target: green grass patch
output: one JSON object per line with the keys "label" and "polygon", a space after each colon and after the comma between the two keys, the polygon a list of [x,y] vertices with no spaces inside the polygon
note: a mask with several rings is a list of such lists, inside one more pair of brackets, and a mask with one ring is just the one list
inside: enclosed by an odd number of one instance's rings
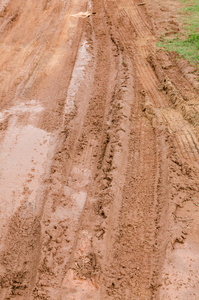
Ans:
{"label": "green grass patch", "polygon": [[159,47],[163,47],[169,51],[175,51],[191,62],[199,67],[199,0],[181,0],[183,3],[183,7],[181,11],[182,15],[182,21],[183,25],[181,29],[180,33],[174,34],[172,38],[162,36],[160,42],[156,45]]}

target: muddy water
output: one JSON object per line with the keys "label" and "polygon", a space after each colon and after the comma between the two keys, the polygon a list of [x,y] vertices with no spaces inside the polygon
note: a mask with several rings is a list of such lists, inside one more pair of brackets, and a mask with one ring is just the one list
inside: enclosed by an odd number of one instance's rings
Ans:
{"label": "muddy water", "polygon": [[[43,108],[34,99],[28,102],[19,104],[1,112],[0,117],[0,122],[4,122],[5,119],[9,118],[8,126],[6,132],[1,131],[0,162],[0,188],[1,192],[0,197],[0,208],[1,222],[0,226],[1,236],[3,239],[8,221],[22,204],[24,207],[24,219],[26,214],[30,214],[34,215],[38,206],[37,199],[39,191],[39,187],[42,186],[42,178],[45,172],[48,152],[51,134],[44,131],[35,126],[36,121]],[[27,125],[23,125],[25,119]]]}
{"label": "muddy water", "polygon": [[[88,191],[92,176],[92,171],[90,168],[90,160],[92,156],[90,152],[88,153],[86,149],[78,163],[74,164],[67,179],[67,183],[64,187],[63,198],[63,202],[66,202],[65,207],[58,207],[54,213],[56,220],[66,219],[67,217],[68,224],[72,224],[73,230],[70,231],[68,236],[69,240],[73,241],[72,246],[69,250],[70,255],[69,255],[68,259],[69,263],[80,260],[84,262],[82,263],[86,265],[89,261],[88,257],[91,251],[92,235],[86,230],[81,231],[76,235],[75,233],[79,230],[82,213],[85,205],[88,200]],[[67,95],[65,107],[65,116],[72,113],[77,109],[77,114],[81,114],[81,113],[76,106],[75,101],[79,96],[78,91],[86,76],[86,69],[91,59],[91,57],[88,51],[88,45],[83,36],[80,46],[73,72]],[[69,267],[67,272],[63,279],[60,294],[61,299],[80,299],[88,299],[88,297],[92,299],[99,299],[99,290],[94,282],[85,278],[79,277],[73,267]],[[81,102],[81,99],[77,100]]]}
{"label": "muddy water", "polygon": [[79,50],[76,62],[74,68],[72,76],[68,90],[67,95],[65,106],[65,113],[66,115],[71,113],[75,111],[75,98],[80,86],[84,79],[85,72],[85,68],[88,64],[91,58],[87,50],[88,49],[88,45],[86,40],[82,40]]}
{"label": "muddy water", "polygon": [[[48,153],[50,146],[51,134],[35,126],[40,114],[44,108],[35,99],[30,101],[19,103],[9,109],[1,111],[0,116],[0,125],[9,119],[6,132],[1,131],[0,137],[1,141],[0,151],[0,167],[1,165],[0,181],[1,197],[0,195],[1,220],[2,218],[1,226],[4,227],[7,220],[12,216],[22,203],[25,205],[27,211],[34,213],[37,205],[37,191],[42,183],[42,179],[46,170],[46,162],[48,159]],[[84,77],[84,70],[90,59],[87,50],[87,42],[83,41],[80,47],[78,57],[74,69],[67,95],[65,109],[65,115],[69,114],[75,110],[75,97],[78,91],[80,85]],[[77,211],[81,210],[85,201],[85,194],[78,193],[73,195],[74,201],[77,201]],[[24,119],[27,125],[23,125]],[[80,199],[84,199],[82,205]],[[73,209],[75,214],[75,202]]]}
{"label": "muddy water", "polygon": [[[7,221],[22,204],[25,205],[27,213],[31,211],[34,215],[37,205],[37,193],[40,185],[42,185],[42,181],[46,170],[46,162],[48,159],[48,153],[50,145],[51,134],[39,128],[35,125],[43,108],[36,100],[19,103],[9,109],[3,110],[0,114],[0,123],[2,124],[9,119],[6,132],[1,131],[0,162],[1,169],[0,178],[0,187],[1,193],[0,198],[1,220],[1,232]],[[90,59],[87,50],[87,42],[83,41],[80,48],[77,60],[75,65],[66,100],[65,111],[65,115],[69,114],[75,110],[75,97],[78,91],[80,85],[84,77],[84,69]],[[73,210],[74,214],[83,208],[86,196],[85,193],[80,193],[73,194],[73,198],[77,205],[74,203]],[[23,126],[24,120],[27,125]]]}
{"label": "muddy water", "polygon": [[[56,163],[56,154],[53,163],[53,168],[57,171],[51,175],[51,186],[45,204],[43,216],[41,221],[42,227],[42,250],[38,269],[42,271],[37,277],[36,281],[39,288],[42,283],[43,274],[43,266],[47,258],[47,263],[50,269],[54,266],[52,272],[56,275],[50,279],[52,286],[47,286],[43,288],[45,295],[50,295],[54,299],[83,299],[82,294],[86,300],[88,295],[96,298],[96,286],[89,280],[79,278],[73,268],[73,264],[81,257],[86,265],[87,257],[91,250],[91,240],[92,236],[89,232],[80,230],[81,224],[81,220],[85,205],[88,200],[89,194],[88,188],[92,177],[92,171],[90,168],[91,152],[86,148],[85,152],[75,160],[73,152],[71,159],[67,157],[66,162],[62,156],[61,161]],[[64,130],[73,123],[76,117],[81,123],[85,112],[84,103],[89,101],[82,94],[81,88],[88,76],[87,71],[87,67],[91,58],[88,49],[88,45],[83,35],[80,43],[76,61],[74,66],[65,101],[65,105],[63,112],[62,124],[60,131],[66,132]],[[70,132],[68,138],[64,141],[65,137],[58,142],[59,154],[65,142],[64,149],[67,149],[67,141],[70,140]],[[76,143],[73,144],[71,152],[76,151]],[[54,289],[54,283],[56,286],[59,281],[59,289]],[[76,131],[77,137],[78,140],[79,131]],[[52,240],[49,240],[49,236],[52,236]],[[46,259],[46,252],[48,252],[48,256]]]}

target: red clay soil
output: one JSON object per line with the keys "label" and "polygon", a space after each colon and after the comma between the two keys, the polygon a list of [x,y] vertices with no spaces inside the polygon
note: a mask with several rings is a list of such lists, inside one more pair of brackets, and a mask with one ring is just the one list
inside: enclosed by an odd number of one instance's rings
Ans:
{"label": "red clay soil", "polygon": [[176,12],[177,4],[170,0],[161,1],[115,0],[72,0],[68,1],[46,0],[3,0],[0,5],[0,67],[0,143],[0,300],[12,299],[79,300],[89,299],[130,300],[164,299],[199,300],[199,110],[198,83],[193,68],[185,61],[156,48],[157,38],[173,26],[179,31],[180,26]]}

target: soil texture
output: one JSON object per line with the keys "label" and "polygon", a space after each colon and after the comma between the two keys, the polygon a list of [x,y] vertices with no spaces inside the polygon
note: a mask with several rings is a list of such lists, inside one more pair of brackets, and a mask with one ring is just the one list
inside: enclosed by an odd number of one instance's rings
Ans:
{"label": "soil texture", "polygon": [[195,70],[187,61],[155,47],[159,37],[180,30],[180,23],[176,10],[181,6],[179,1],[103,0],[27,0],[2,0],[0,4],[0,68],[0,294],[0,299],[32,300],[36,299],[51,300],[148,300],[194,300],[199,299],[199,98],[199,86]]}

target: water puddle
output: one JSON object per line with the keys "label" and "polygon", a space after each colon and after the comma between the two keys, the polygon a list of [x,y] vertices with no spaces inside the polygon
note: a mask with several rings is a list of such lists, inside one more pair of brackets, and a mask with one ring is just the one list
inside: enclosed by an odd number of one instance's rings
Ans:
{"label": "water puddle", "polygon": [[93,9],[92,1],[90,0],[88,0],[88,11],[92,11]]}
{"label": "water puddle", "polygon": [[43,107],[39,104],[37,104],[36,100],[29,100],[31,101],[21,103],[17,105],[12,107],[9,109],[2,110],[0,113],[0,122],[2,122],[10,116],[14,116],[16,121],[16,117],[18,117],[21,115],[26,114],[24,113],[29,113],[33,114],[34,113],[38,113],[42,111],[43,109]]}
{"label": "water puddle", "polygon": [[65,106],[65,114],[68,115],[75,112],[75,98],[81,84],[82,84],[85,74],[85,68],[88,64],[91,58],[87,50],[89,46],[86,40],[84,40],[81,44],[73,71],[72,77],[68,90]]}
{"label": "water puddle", "polygon": [[0,199],[1,225],[2,225],[2,220],[6,215],[6,218],[12,215],[17,208],[21,205],[22,201],[26,202],[27,211],[28,209],[34,210],[36,202],[36,193],[44,171],[43,168],[43,164],[45,163],[49,146],[50,135],[44,131],[31,125],[23,127],[16,127],[11,126],[8,130],[1,148],[0,161],[0,188],[1,192]]}
{"label": "water puddle", "polygon": [[[43,176],[46,168],[47,157],[49,151],[51,134],[34,126],[35,121],[40,113],[43,109],[34,99],[26,103],[21,103],[9,109],[5,110],[0,113],[0,121],[2,122],[10,116],[7,129],[4,134],[1,132],[1,138],[2,142],[0,148],[0,207],[1,225],[0,232],[3,233],[3,227],[6,227],[8,221],[22,204],[24,208],[24,219],[28,214],[34,215],[36,211],[38,190],[42,183]],[[25,123],[25,125],[20,124],[19,120],[25,116],[28,112],[28,118]]]}

